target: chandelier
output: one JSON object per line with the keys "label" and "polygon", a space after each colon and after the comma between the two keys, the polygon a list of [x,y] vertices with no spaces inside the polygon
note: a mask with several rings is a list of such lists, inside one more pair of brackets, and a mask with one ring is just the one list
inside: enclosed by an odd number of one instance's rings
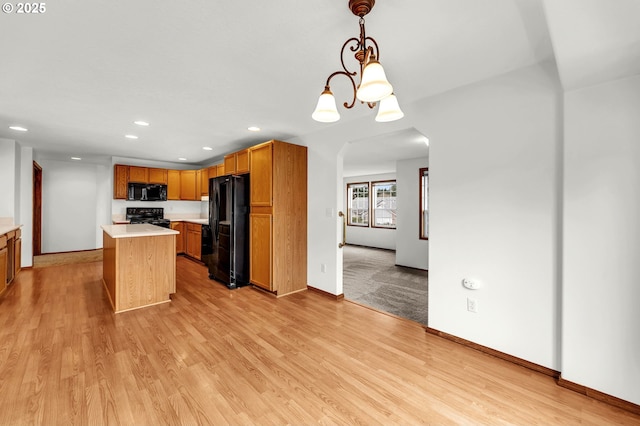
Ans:
{"label": "chandelier", "polygon": [[[344,75],[350,80],[353,90],[353,97],[350,103],[345,101],[343,106],[348,109],[352,108],[355,104],[357,99],[362,103],[366,103],[371,110],[379,102],[378,112],[375,121],[384,122],[397,120],[405,116],[399,107],[391,85],[387,80],[384,70],[378,60],[380,56],[377,42],[372,37],[366,36],[364,16],[368,14],[375,4],[375,0],[349,0],[349,7],[353,14],[359,17],[360,33],[359,38],[353,37],[347,40],[343,45],[341,51],[341,60],[342,70],[334,71],[327,79],[324,90],[320,96],[315,110],[312,115],[313,119],[320,122],[334,122],[340,119],[340,115],[337,109],[335,99],[330,89],[330,80],[337,75]],[[349,70],[345,64],[344,56],[347,46],[354,55],[360,66],[359,74],[360,78],[360,84],[356,84],[354,77],[358,76],[358,72]]]}

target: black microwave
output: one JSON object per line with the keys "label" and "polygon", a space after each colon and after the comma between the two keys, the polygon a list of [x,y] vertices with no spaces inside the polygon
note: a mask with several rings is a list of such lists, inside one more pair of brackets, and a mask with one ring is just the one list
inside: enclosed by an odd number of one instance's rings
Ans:
{"label": "black microwave", "polygon": [[143,201],[167,201],[167,186],[160,184],[150,184],[128,183],[128,200]]}

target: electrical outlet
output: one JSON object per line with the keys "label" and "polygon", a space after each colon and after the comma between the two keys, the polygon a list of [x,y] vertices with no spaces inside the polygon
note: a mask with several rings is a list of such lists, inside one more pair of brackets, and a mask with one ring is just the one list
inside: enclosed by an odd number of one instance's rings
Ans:
{"label": "electrical outlet", "polygon": [[477,313],[478,311],[478,303],[476,299],[468,298],[467,299],[467,310],[470,312]]}
{"label": "electrical outlet", "polygon": [[320,265],[320,269],[322,273],[326,273],[326,264],[323,263]]}

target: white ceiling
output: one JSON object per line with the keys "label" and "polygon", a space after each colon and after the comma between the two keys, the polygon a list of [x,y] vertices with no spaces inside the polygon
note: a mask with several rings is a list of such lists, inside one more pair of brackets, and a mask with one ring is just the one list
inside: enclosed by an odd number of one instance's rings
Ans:
{"label": "white ceiling", "polygon": [[[61,0],[46,3],[47,11],[40,15],[0,14],[0,138],[14,139],[38,152],[67,157],[74,155],[90,161],[116,156],[175,162],[182,156],[190,163],[207,165],[228,152],[270,139],[288,139],[321,130],[326,124],[314,122],[310,116],[328,75],[340,68],[339,51],[345,40],[358,35],[358,19],[347,9],[348,0],[217,1],[119,0],[84,1]],[[400,101],[407,103],[555,57],[565,90],[640,73],[640,0],[379,0],[366,19],[367,35],[375,37],[381,49],[380,59]],[[372,156],[378,150],[374,145],[393,146],[392,154],[416,156],[402,147],[417,136],[410,130],[381,136],[370,142]],[[339,103],[349,99],[349,85],[337,77],[331,87]],[[365,107],[341,111],[342,122],[376,114]],[[12,124],[29,128],[25,134],[7,129]],[[139,118],[152,124],[144,129],[132,123]],[[251,124],[263,128],[258,134],[246,130]],[[345,168],[357,165],[346,153]],[[128,132],[140,136],[134,141],[124,138]]]}

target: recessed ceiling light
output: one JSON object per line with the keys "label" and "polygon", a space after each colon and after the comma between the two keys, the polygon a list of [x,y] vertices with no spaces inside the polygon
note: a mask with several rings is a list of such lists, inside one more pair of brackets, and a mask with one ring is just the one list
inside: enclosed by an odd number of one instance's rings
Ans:
{"label": "recessed ceiling light", "polygon": [[141,126],[149,126],[149,123],[144,121],[138,120],[139,121],[134,121],[134,124]]}
{"label": "recessed ceiling light", "polygon": [[71,157],[72,160],[77,160],[78,161],[82,159],[79,157]]}
{"label": "recessed ceiling light", "polygon": [[179,161],[186,161],[187,159],[183,157],[178,158]]}
{"label": "recessed ceiling light", "polygon": [[133,139],[138,139],[138,136],[132,135],[130,134],[125,135],[126,138]]}
{"label": "recessed ceiling light", "polygon": [[208,151],[211,151],[213,148],[206,146],[201,149]]}
{"label": "recessed ceiling light", "polygon": [[29,130],[25,128],[20,126],[10,126],[9,128],[13,130],[25,132]]}
{"label": "recessed ceiling light", "polygon": [[254,126],[250,126],[249,128],[248,126],[248,130],[253,132],[257,132],[261,130],[259,127]]}

